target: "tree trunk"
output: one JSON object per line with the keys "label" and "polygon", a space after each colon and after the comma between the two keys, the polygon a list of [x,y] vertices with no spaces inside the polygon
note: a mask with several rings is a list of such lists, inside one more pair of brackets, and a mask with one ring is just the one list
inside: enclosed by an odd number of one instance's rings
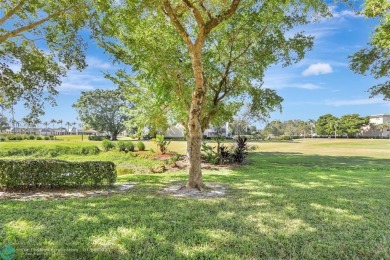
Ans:
{"label": "tree trunk", "polygon": [[202,133],[201,122],[200,122],[202,106],[206,92],[204,84],[203,67],[201,56],[201,46],[197,47],[199,48],[194,48],[190,51],[192,66],[194,72],[195,80],[195,88],[192,94],[192,99],[190,111],[189,116],[188,128],[189,132],[188,134],[187,149],[189,160],[189,177],[187,185],[188,188],[196,188],[201,191],[204,187],[202,176],[201,165],[201,151]]}
{"label": "tree trunk", "polygon": [[113,141],[117,141],[118,132],[117,131],[113,131],[112,134],[111,140]]}

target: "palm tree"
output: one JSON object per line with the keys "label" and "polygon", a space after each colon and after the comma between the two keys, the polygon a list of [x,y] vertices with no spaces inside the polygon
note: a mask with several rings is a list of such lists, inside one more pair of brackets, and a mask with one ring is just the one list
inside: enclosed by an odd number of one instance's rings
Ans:
{"label": "palm tree", "polygon": [[61,134],[62,132],[62,126],[63,120],[59,119],[61,120],[57,120],[57,123],[60,124]]}
{"label": "palm tree", "polygon": [[69,128],[71,124],[70,122],[66,122],[65,125],[67,126],[66,133],[70,134],[69,133]]}
{"label": "palm tree", "polygon": [[45,128],[46,132],[45,130],[45,135],[47,135],[47,133],[49,122],[44,122],[43,125],[45,125],[46,130]]}
{"label": "palm tree", "polygon": [[54,131],[54,124],[58,122],[54,119],[53,119],[49,122],[52,123],[52,130],[53,136],[55,134]]}
{"label": "palm tree", "polygon": [[313,138],[313,128],[315,128],[315,123],[317,122],[313,119],[309,119],[307,122],[307,123],[310,128],[311,138]]}

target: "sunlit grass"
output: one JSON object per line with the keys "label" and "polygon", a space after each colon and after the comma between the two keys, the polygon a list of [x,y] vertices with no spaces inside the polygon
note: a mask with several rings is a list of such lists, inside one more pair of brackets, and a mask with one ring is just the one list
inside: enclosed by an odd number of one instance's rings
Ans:
{"label": "sunlit grass", "polygon": [[[232,169],[204,171],[205,183],[219,183],[227,188],[226,197],[209,199],[176,198],[161,191],[173,181],[185,183],[187,176],[186,171],[160,174],[135,174],[120,176],[119,182],[137,182],[136,186],[128,192],[111,196],[56,200],[40,200],[26,201],[0,200],[0,244],[11,244],[17,249],[17,259],[223,259],[390,259],[390,159],[388,153],[381,155],[374,152],[387,149],[387,140],[360,140],[347,148],[349,140],[304,140],[291,143],[259,143],[258,151],[251,154],[246,165]],[[115,160],[123,165],[134,157],[121,157],[118,151],[84,158]],[[331,141],[336,141],[339,146],[331,147]],[[370,153],[362,153],[362,148],[370,149]],[[346,149],[345,154],[341,156],[339,149]],[[141,161],[132,161],[135,165]]]}

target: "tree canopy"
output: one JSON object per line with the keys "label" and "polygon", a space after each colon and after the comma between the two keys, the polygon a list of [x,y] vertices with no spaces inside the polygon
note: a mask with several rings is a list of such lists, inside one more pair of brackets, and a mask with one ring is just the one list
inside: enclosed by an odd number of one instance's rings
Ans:
{"label": "tree canopy", "polygon": [[331,114],[327,114],[320,116],[317,120],[315,125],[316,131],[316,133],[319,135],[330,135],[335,134],[335,130],[336,132],[336,134],[340,132],[338,128],[338,121],[339,119]]}
{"label": "tree canopy", "polygon": [[[265,71],[270,65],[281,62],[286,66],[303,58],[305,52],[312,47],[312,38],[300,32],[288,37],[287,32],[296,26],[309,23],[308,14],[324,14],[327,10],[326,5],[320,0],[282,2],[278,1],[236,0],[222,1],[164,0],[138,0],[136,1],[101,1],[98,6],[103,14],[99,18],[96,36],[102,46],[125,64],[131,65],[132,69],[130,74],[120,71],[112,78],[137,100],[141,97],[147,97],[147,101],[135,102],[137,109],[146,106],[152,115],[156,110],[161,111],[161,116],[170,117],[177,122],[183,123],[187,129],[188,151],[190,162],[190,176],[188,186],[201,188],[200,149],[203,130],[214,120],[223,118],[231,119],[244,103],[250,104],[248,113],[255,117],[267,117],[272,110],[280,108],[282,99],[275,91],[262,87],[262,81]],[[155,104],[155,110],[151,107],[150,102]]]}
{"label": "tree canopy", "polygon": [[339,121],[340,121],[340,126],[342,133],[346,134],[349,137],[356,137],[356,136],[360,131],[361,133],[361,128],[363,125],[367,125],[369,122],[369,118],[367,117],[362,117],[358,114],[349,114],[342,116]]}
{"label": "tree canopy", "polygon": [[36,117],[43,113],[44,100],[55,103],[53,96],[57,94],[56,88],[61,82],[61,77],[65,76],[67,70],[73,67],[82,70],[85,66],[85,44],[79,32],[87,23],[89,16],[89,2],[77,0],[48,0],[44,1],[38,0],[2,0],[0,4],[0,103],[9,104],[22,100],[25,102],[25,107],[29,109],[32,116]]}
{"label": "tree canopy", "polygon": [[366,0],[364,4],[364,8],[362,12],[367,18],[376,18],[379,24],[375,28],[367,47],[360,50],[350,57],[350,68],[357,73],[365,75],[369,73],[370,74],[380,81],[380,83],[370,88],[371,96],[382,94],[386,100],[390,100],[390,20],[390,2],[387,0]]}
{"label": "tree canopy", "polygon": [[125,113],[123,108],[127,108],[131,107],[131,103],[126,99],[120,90],[104,90],[98,89],[93,91],[82,92],[81,96],[73,106],[77,111],[79,115],[79,119],[85,124],[99,131],[105,131],[110,132],[112,140],[116,140],[118,134],[126,129],[125,122],[131,118]]}

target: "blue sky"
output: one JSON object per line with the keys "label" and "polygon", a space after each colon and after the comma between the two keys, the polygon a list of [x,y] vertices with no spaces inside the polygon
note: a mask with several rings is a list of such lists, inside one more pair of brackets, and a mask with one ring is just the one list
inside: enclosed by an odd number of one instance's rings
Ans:
{"label": "blue sky", "polygon": [[[282,113],[274,112],[269,120],[310,119],[316,119],[323,114],[330,113],[338,117],[345,114],[356,113],[364,116],[373,114],[390,113],[390,102],[383,101],[382,97],[369,98],[368,88],[379,82],[370,76],[357,75],[348,69],[348,56],[365,46],[368,41],[375,22],[357,15],[350,10],[332,7],[333,17],[294,30],[299,31],[303,30],[307,33],[316,37],[313,50],[307,53],[305,59],[298,63],[286,68],[277,65],[268,69],[264,80],[264,86],[277,90],[279,95],[284,98]],[[41,118],[43,122],[53,119],[61,119],[65,122],[77,122],[77,112],[72,108],[72,104],[76,102],[82,91],[86,91],[101,88],[116,88],[113,84],[103,76],[103,72],[114,73],[117,67],[112,64],[107,54],[90,42],[87,57],[88,68],[82,72],[76,71],[70,71],[59,88],[59,94],[56,99],[59,106],[55,107],[47,106],[46,115]],[[23,117],[26,113],[22,106],[18,106],[16,113],[16,119]],[[265,123],[255,122],[258,127],[262,127]]]}

